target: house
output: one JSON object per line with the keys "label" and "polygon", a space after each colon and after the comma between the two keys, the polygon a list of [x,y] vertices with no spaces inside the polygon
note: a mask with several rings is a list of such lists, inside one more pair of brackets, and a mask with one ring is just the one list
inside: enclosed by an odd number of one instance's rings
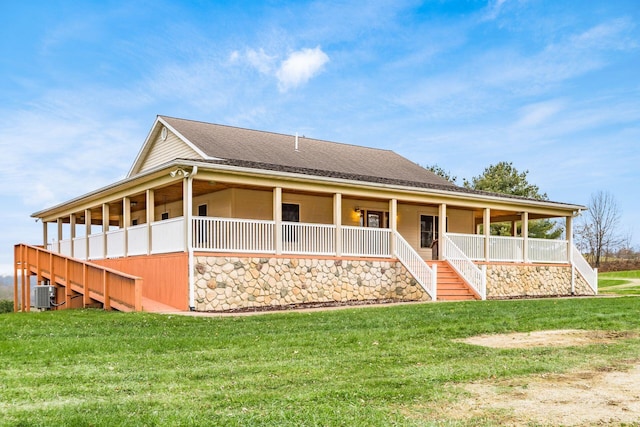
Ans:
{"label": "house", "polygon": [[[43,246],[15,245],[16,296],[21,288],[21,308],[28,310],[30,294],[25,285],[33,275],[39,284],[50,285],[52,303],[60,308],[94,305],[125,310],[149,309],[159,303],[180,310],[214,311],[320,302],[345,302],[361,300],[409,300],[476,299],[566,295],[592,295],[597,293],[597,272],[591,269],[573,245],[572,220],[584,206],[475,191],[455,185],[392,151],[174,118],[158,115],[128,174],[123,180],[31,215],[43,223]],[[564,220],[566,235],[562,241],[528,238],[528,221],[548,218]],[[508,237],[490,235],[490,223],[509,221],[521,234]]]}

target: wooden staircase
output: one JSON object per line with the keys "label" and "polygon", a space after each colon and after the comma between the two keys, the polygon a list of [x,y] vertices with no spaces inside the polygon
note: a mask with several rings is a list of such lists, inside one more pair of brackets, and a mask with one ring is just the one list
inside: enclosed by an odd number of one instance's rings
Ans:
{"label": "wooden staircase", "polygon": [[449,301],[472,300],[480,299],[476,294],[446,261],[426,261],[430,266],[437,265],[437,301]]}

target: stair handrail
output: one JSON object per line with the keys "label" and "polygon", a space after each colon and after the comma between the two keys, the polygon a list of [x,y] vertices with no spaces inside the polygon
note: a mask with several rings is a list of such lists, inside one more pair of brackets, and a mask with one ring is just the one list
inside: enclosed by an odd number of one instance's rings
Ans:
{"label": "stair handrail", "polygon": [[[105,309],[116,308],[120,310],[142,311],[142,295],[143,279],[105,266],[53,252],[43,247],[19,243],[14,246],[14,291],[17,291],[18,271],[20,269],[20,285],[27,291],[28,283],[24,278],[26,274],[31,275],[31,269],[37,271],[38,276],[44,272],[49,276],[49,281],[54,285],[63,280],[67,293],[74,285],[81,289],[81,293],[86,296],[93,292],[93,299],[97,290],[100,294]],[[110,279],[121,279],[133,289],[131,298],[127,300],[119,299],[110,288]],[[30,306],[24,301],[19,301],[14,294],[14,311],[30,311]],[[89,284],[90,278],[88,274],[90,270],[99,271],[100,281],[95,287]],[[60,271],[53,269],[56,260],[61,260],[66,267]],[[81,265],[82,267],[79,271],[71,266],[73,264]]]}
{"label": "stair handrail", "polygon": [[398,232],[394,230],[393,234],[394,244],[393,246],[394,250],[393,254],[401,263],[434,301],[436,300],[437,292],[437,270],[435,266],[432,269],[424,260]]}
{"label": "stair handrail", "polygon": [[582,254],[575,245],[572,245],[571,250],[571,262],[572,268],[576,269],[584,279],[594,292],[597,296],[598,292],[598,268],[591,268],[590,264],[586,260]]}
{"label": "stair handrail", "polygon": [[444,257],[451,265],[454,270],[462,277],[463,277],[476,293],[480,296],[482,300],[486,300],[486,267],[480,268],[468,258],[460,248],[445,234],[441,240],[443,241],[442,248]]}

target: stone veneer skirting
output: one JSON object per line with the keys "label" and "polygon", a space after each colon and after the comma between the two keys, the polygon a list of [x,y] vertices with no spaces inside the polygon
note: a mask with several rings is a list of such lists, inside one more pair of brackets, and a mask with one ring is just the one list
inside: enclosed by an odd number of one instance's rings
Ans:
{"label": "stone veneer skirting", "polygon": [[199,255],[195,257],[195,310],[200,311],[222,311],[236,309],[286,305],[306,303],[339,302],[374,300],[384,300],[429,301],[430,297],[398,261],[388,260],[331,259],[280,257],[205,256]]}
{"label": "stone veneer skirting", "polygon": [[[505,264],[488,264],[487,269],[487,298],[495,299],[519,297],[564,296],[572,295],[571,288],[571,265]],[[574,295],[594,295],[594,292],[578,272],[575,273],[575,286]]]}

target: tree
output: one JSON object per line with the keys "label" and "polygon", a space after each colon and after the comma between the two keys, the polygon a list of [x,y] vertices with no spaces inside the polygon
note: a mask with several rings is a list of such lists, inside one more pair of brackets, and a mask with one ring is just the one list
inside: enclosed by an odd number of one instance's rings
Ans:
{"label": "tree", "polygon": [[442,168],[436,164],[432,164],[434,165],[430,165],[423,167],[426,169],[445,179],[451,183],[456,185],[457,177],[452,175],[450,171],[446,171]]}
{"label": "tree", "polygon": [[611,193],[601,190],[592,194],[588,206],[588,210],[584,215],[581,223],[577,228],[576,235],[581,249],[588,252],[595,267],[600,267],[601,257],[605,252],[615,250],[625,242],[625,238],[618,233],[618,227],[620,216],[620,211],[614,197]]}
{"label": "tree", "polygon": [[527,178],[528,170],[521,173],[513,167],[512,162],[505,162],[503,161],[485,168],[483,174],[472,178],[470,182],[465,179],[463,183],[464,187],[472,189],[519,196],[541,200],[548,200],[546,193],[540,193],[539,187],[528,183]]}
{"label": "tree", "polygon": [[[540,200],[548,200],[547,193],[541,193],[539,187],[528,182],[527,178],[528,170],[520,172],[514,167],[512,163],[503,161],[485,168],[483,174],[472,178],[470,182],[464,179],[463,183],[464,187],[471,189],[518,196]],[[563,227],[553,220],[543,219],[545,220],[535,220],[529,221],[528,228],[528,237],[554,239],[558,238],[563,232]],[[512,235],[511,223],[494,223],[491,227],[491,234],[508,236]]]}

